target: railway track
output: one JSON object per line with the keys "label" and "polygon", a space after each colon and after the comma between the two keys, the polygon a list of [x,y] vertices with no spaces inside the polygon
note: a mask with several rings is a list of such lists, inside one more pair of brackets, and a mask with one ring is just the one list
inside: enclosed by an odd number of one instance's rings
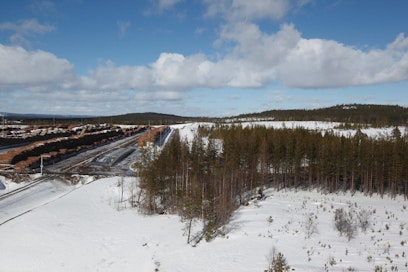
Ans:
{"label": "railway track", "polygon": [[[135,145],[140,135],[136,135],[123,139],[113,142],[107,145],[98,147],[94,149],[79,154],[71,158],[69,158],[58,163],[54,166],[47,166],[47,172],[52,173],[68,173],[83,172],[78,170],[78,168],[88,165],[95,161],[97,158],[113,152],[114,151],[120,148],[128,147],[132,145]],[[89,174],[93,174],[91,171]]]}
{"label": "railway track", "polygon": [[70,193],[79,188],[79,187],[72,186],[65,184],[63,180],[58,178],[58,175],[44,175],[24,186],[9,192],[0,196],[0,226],[9,222],[32,211],[41,206],[47,205],[47,204],[65,196]]}
{"label": "railway track", "polygon": [[7,198],[24,191],[29,189],[45,181],[49,180],[49,177],[45,176],[40,176],[42,177],[38,178],[26,185],[13,190],[8,192],[1,195],[0,196],[0,201]]}

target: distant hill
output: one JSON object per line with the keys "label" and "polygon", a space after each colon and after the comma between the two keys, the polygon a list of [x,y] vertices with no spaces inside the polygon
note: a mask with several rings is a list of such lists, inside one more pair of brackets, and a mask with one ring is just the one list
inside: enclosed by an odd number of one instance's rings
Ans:
{"label": "distant hill", "polygon": [[289,121],[293,120],[300,121],[328,121],[335,122],[354,123],[366,125],[383,126],[408,125],[408,108],[395,105],[354,104],[353,104],[343,104],[325,108],[306,110],[307,109],[284,110],[271,110],[258,113],[243,114],[236,116],[221,118],[199,117],[186,117],[169,114],[156,113],[152,112],[140,113],[130,113],[121,115],[107,116],[64,115],[26,114],[0,113],[1,122],[3,117],[9,120],[20,120],[26,123],[32,124],[71,123],[111,123],[122,124],[159,125],[174,124],[188,122],[217,121],[222,121],[228,119],[263,119],[281,121]]}
{"label": "distant hill", "polygon": [[271,119],[279,121],[291,120],[302,121],[321,121],[344,122],[349,123],[370,124],[374,126],[379,126],[408,125],[408,108],[395,105],[354,104],[344,104],[342,105],[337,105],[332,107],[308,110],[273,110],[256,113],[238,115],[234,118],[250,118]]}
{"label": "distant hill", "polygon": [[92,118],[95,116],[85,115],[68,115],[48,114],[30,114],[32,113],[26,114],[12,113],[4,112],[0,112],[0,117],[3,117],[11,120],[22,119],[20,120],[33,119],[73,119],[88,118]]}
{"label": "distant hill", "polygon": [[202,121],[207,119],[192,117],[185,117],[174,115],[149,112],[147,113],[132,113],[120,115],[110,116],[63,115],[41,114],[21,114],[1,112],[0,115],[0,124],[5,118],[9,122],[21,121],[22,123],[29,124],[46,124],[61,123],[65,124],[80,123],[109,123],[124,124],[151,125],[170,124],[181,123],[191,121]]}
{"label": "distant hill", "polygon": [[288,121],[292,120],[303,121],[326,121],[365,124],[376,126],[408,125],[408,108],[403,107],[396,105],[353,104],[345,104],[324,108],[308,110],[303,109],[293,110],[271,110],[258,113],[244,114],[227,118],[193,117],[185,117],[174,115],[155,113],[151,112],[147,113],[133,113],[122,115],[107,117],[99,117],[105,122],[111,122],[110,119],[117,123],[127,123],[146,124],[150,121],[150,124],[169,124],[198,121],[221,121],[227,119],[243,119],[247,118],[262,119],[271,119],[281,121]]}
{"label": "distant hill", "polygon": [[93,118],[93,116],[85,115],[68,115],[46,114],[24,114],[4,112],[0,112],[0,123],[2,124],[7,122],[10,123],[39,124],[43,125],[48,124],[65,124],[80,123],[84,120],[88,118]]}
{"label": "distant hill", "polygon": [[150,112],[145,113],[130,113],[121,115],[111,116],[97,117],[92,120],[104,123],[109,123],[132,124],[159,125],[182,123],[192,121],[201,121],[205,120],[204,118],[192,117],[184,117],[175,115],[158,113]]}

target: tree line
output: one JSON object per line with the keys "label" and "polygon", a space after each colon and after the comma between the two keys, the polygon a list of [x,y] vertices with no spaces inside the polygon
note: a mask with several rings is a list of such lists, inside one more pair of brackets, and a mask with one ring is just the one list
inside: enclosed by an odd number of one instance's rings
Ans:
{"label": "tree line", "polygon": [[304,109],[284,110],[273,110],[257,113],[239,115],[238,118],[272,118],[278,121],[286,121],[290,120],[303,121],[320,121],[343,122],[374,126],[378,127],[387,126],[406,125],[408,122],[408,108],[395,105],[355,104],[350,104],[346,105],[338,105],[326,108],[313,109],[309,110]]}
{"label": "tree line", "polygon": [[279,190],[283,188],[318,189],[327,192],[349,191],[354,192],[358,191],[370,195],[377,194],[403,195],[408,198],[408,137],[395,128],[391,136],[387,138],[373,139],[358,130],[353,137],[338,136],[329,131],[324,133],[301,128],[293,129],[279,129],[260,127],[216,126],[211,128],[200,128],[197,135],[191,143],[181,139],[177,131],[173,134],[171,142],[159,153],[152,156],[147,153],[142,154],[143,159],[139,166],[140,185],[145,197],[142,206],[145,212],[152,213],[166,211],[179,213],[190,225],[195,218],[203,219],[204,225],[203,232],[208,239],[216,235],[219,227],[225,224],[234,210],[240,205],[244,204],[255,194],[262,198],[262,188],[273,187]]}

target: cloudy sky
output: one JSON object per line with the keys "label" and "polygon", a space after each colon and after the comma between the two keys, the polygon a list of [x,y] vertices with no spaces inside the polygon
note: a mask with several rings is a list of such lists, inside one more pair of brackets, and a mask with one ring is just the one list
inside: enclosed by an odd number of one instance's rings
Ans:
{"label": "cloudy sky", "polygon": [[408,0],[165,0],[3,0],[0,4],[0,112],[103,115],[110,115],[137,112],[158,112],[189,116],[227,116],[273,109],[316,108],[348,103],[396,104],[408,107]]}

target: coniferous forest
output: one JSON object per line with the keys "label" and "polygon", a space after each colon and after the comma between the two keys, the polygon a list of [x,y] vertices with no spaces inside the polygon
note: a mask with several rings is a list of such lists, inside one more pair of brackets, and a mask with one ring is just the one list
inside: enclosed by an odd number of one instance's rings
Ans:
{"label": "coniferous forest", "polygon": [[395,128],[391,137],[379,139],[370,138],[359,130],[353,137],[337,136],[330,132],[310,131],[306,129],[279,129],[260,127],[243,128],[242,126],[215,126],[211,128],[199,128],[198,136],[190,143],[180,137],[176,131],[173,135],[170,143],[165,146],[163,150],[152,159],[150,155],[144,154],[144,162],[139,165],[140,185],[145,195],[143,206],[145,212],[154,213],[166,211],[178,213],[190,224],[196,217],[203,220],[205,238],[209,239],[215,235],[218,228],[226,223],[234,210],[240,205],[245,205],[251,196],[262,197],[262,188],[273,187],[277,189],[288,188],[307,190],[316,189],[329,193],[343,191],[362,192],[368,195],[375,194],[403,195],[408,197],[408,137]]}

